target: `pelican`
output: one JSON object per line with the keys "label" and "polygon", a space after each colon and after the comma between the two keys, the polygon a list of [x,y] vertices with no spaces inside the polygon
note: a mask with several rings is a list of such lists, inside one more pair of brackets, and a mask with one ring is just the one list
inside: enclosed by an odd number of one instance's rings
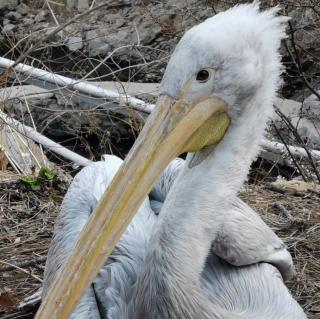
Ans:
{"label": "pelican", "polygon": [[[35,318],[53,318],[164,319],[222,319],[255,318],[301,319],[307,316],[290,294],[283,281],[293,275],[292,259],[282,242],[253,211],[236,196],[247,175],[251,163],[257,154],[280,82],[281,65],[278,51],[281,39],[285,36],[284,27],[286,18],[277,16],[277,8],[261,12],[256,1],[254,4],[241,5],[218,14],[186,32],[173,52],[160,86],[160,95],[155,109],[124,162],[113,156],[84,168],[75,178],[66,195],[57,221],[51,246],[49,250],[44,279],[44,300]],[[169,162],[182,152],[189,152],[186,161],[176,160],[165,170]]]}

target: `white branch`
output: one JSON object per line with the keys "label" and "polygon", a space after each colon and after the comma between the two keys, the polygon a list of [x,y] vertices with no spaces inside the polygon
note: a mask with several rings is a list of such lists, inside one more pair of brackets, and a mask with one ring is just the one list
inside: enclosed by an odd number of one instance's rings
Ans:
{"label": "white branch", "polygon": [[[120,104],[121,105],[128,105],[137,110],[142,112],[151,113],[154,106],[134,97],[128,96],[124,94],[120,94],[116,92],[98,87],[87,82],[86,81],[82,82],[59,75],[52,73],[20,63],[14,67],[15,72],[19,72],[32,77],[58,85],[58,86],[67,87],[74,90],[78,90],[78,91],[88,95],[101,98],[105,98]],[[0,67],[7,68],[14,64],[14,61],[4,58],[0,57]]]}
{"label": "white branch", "polygon": [[[281,143],[277,142],[273,142],[268,140],[263,140],[261,144],[264,149],[275,153],[279,153],[284,154],[282,153],[287,153],[287,149],[285,145]],[[306,158],[309,156],[308,155],[305,149],[301,147],[291,146],[289,145],[287,146],[290,151],[290,153],[294,156],[302,158]],[[310,155],[316,159],[320,159],[320,151],[314,150],[309,150]]]}
{"label": "white branch", "polygon": [[20,133],[25,136],[46,147],[51,151],[56,153],[69,160],[81,166],[85,166],[91,163],[91,161],[73,152],[57,143],[42,135],[29,126],[24,125],[18,121],[10,117],[1,111],[0,112],[0,118],[4,123],[13,128]]}

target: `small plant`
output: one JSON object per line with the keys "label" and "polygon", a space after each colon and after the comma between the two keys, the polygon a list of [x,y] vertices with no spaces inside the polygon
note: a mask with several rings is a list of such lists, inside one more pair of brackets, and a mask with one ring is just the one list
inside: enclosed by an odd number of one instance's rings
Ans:
{"label": "small plant", "polygon": [[32,190],[39,190],[41,186],[44,182],[48,182],[52,181],[55,175],[55,174],[52,170],[47,167],[42,167],[36,177],[32,176],[24,176],[20,177],[20,180],[27,185],[29,185],[30,186]]}

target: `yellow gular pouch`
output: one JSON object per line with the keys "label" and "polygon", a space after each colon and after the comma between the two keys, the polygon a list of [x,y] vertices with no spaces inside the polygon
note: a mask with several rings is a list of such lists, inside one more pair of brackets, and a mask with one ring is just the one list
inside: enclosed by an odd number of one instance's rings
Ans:
{"label": "yellow gular pouch", "polygon": [[225,134],[230,123],[230,118],[225,111],[218,111],[212,115],[209,119],[204,122],[201,126],[192,136],[182,151],[187,152],[195,152],[199,151],[208,146],[213,146],[217,144],[221,141]]}

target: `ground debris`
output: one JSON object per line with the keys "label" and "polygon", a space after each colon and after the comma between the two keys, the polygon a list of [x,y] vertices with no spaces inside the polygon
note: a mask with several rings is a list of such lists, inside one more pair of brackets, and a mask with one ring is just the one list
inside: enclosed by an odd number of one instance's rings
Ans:
{"label": "ground debris", "polygon": [[318,194],[310,192],[304,192],[304,196],[298,196],[293,192],[280,193],[268,189],[268,185],[254,186],[249,185],[241,192],[240,197],[260,214],[266,223],[276,232],[279,237],[283,239],[289,250],[293,258],[296,269],[296,275],[288,284],[290,291],[306,312],[309,319],[318,319],[320,316],[320,198]]}
{"label": "ground debris", "polygon": [[19,310],[18,305],[22,300],[36,292],[41,287],[41,283],[48,247],[51,239],[54,222],[64,195],[68,187],[68,183],[57,180],[53,181],[53,184],[43,184],[40,191],[34,191],[29,187],[23,184],[18,178],[7,182],[1,181],[0,191],[0,287],[6,287],[5,294],[0,293],[0,318],[34,318],[34,310],[25,309]]}

